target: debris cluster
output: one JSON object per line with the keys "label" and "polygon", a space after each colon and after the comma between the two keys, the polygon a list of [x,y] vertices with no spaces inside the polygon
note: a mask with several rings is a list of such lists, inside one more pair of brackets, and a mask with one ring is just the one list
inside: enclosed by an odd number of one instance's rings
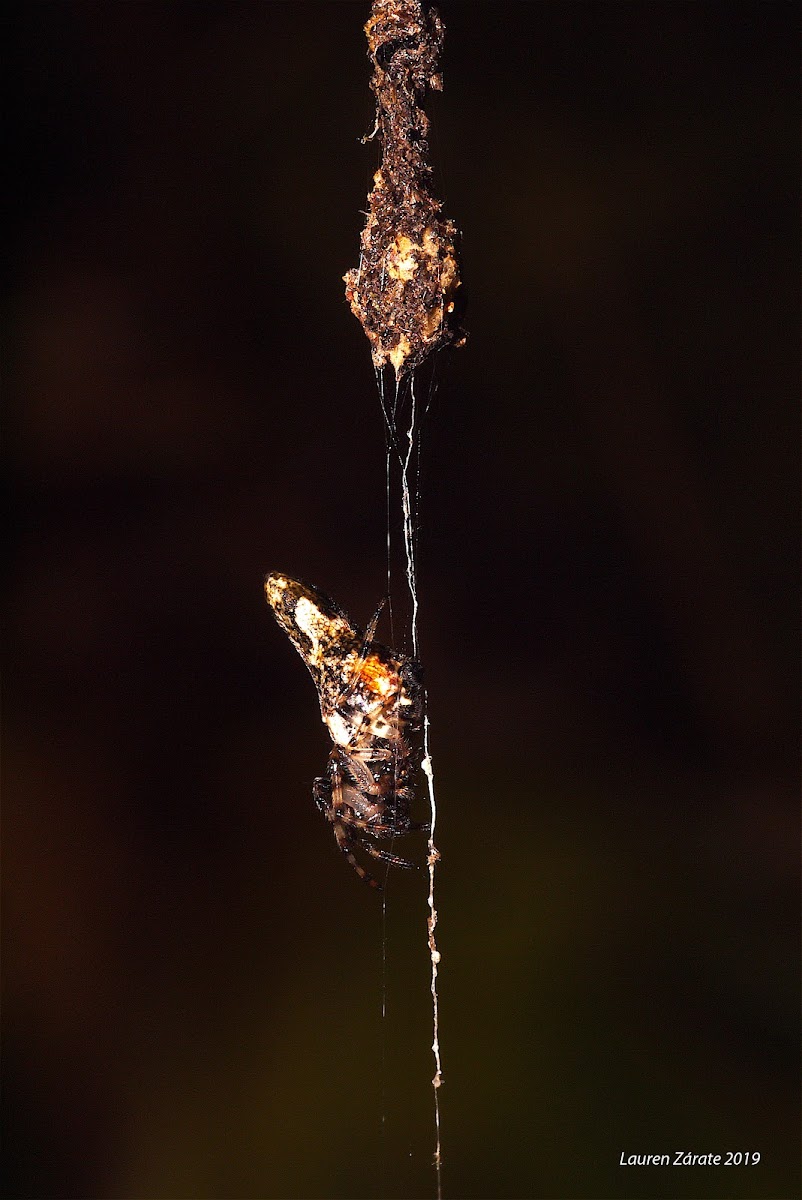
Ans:
{"label": "debris cluster", "polygon": [[447,345],[462,345],[466,338],[461,322],[459,232],[455,224],[442,214],[442,204],[432,193],[427,136],[429,122],[422,106],[428,89],[443,90],[438,66],[445,28],[436,8],[425,8],[420,0],[375,0],[365,29],[373,71],[371,86],[377,101],[376,125],[370,137],[378,137],[382,145],[382,162],[374,177],[366,224],[360,237],[360,264],[345,274],[346,297],[369,338],[374,366],[380,371],[389,361],[398,380],[422,363],[433,352]]}

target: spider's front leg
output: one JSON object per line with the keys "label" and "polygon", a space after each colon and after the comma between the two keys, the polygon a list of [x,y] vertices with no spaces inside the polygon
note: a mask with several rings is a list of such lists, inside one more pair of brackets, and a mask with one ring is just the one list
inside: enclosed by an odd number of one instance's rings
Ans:
{"label": "spider's front leg", "polygon": [[[331,755],[331,776],[338,781],[343,801],[337,812],[338,823],[347,829],[349,845],[355,845],[374,858],[387,864],[411,870],[417,869],[416,864],[388,851],[380,849],[365,837],[359,837],[355,830],[374,838],[393,838],[408,832],[407,824],[398,826],[391,815],[388,823],[386,809],[378,797],[379,790],[363,763],[338,748]],[[370,780],[372,791],[367,794],[345,781],[344,764],[353,778],[363,772]]]}
{"label": "spider's front leg", "polygon": [[316,777],[313,783],[313,796],[316,806],[326,819],[331,820],[330,813],[332,809],[332,791],[331,784],[328,778],[324,777]]}
{"label": "spider's front leg", "polygon": [[343,796],[343,781],[342,772],[336,756],[332,754],[329,765],[329,777],[319,777],[314,781],[313,796],[317,807],[332,825],[337,845],[352,867],[363,881],[373,888],[381,890],[381,884],[364,869],[353,854],[357,844],[354,831],[349,819],[353,815]]}
{"label": "spider's front leg", "polygon": [[374,858],[390,865],[410,870],[417,870],[418,868],[416,864],[397,855],[381,849],[366,841],[361,841],[360,847]]}
{"label": "spider's front leg", "polygon": [[369,768],[357,754],[341,746],[335,746],[330,754],[330,771],[337,771],[342,776],[346,773],[353,782],[358,793],[362,796],[379,796],[379,788]]}

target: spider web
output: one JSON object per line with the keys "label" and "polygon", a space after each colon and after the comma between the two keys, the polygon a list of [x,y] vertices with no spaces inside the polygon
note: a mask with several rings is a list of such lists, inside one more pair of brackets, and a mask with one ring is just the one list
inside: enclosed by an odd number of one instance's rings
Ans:
{"label": "spider web", "polygon": [[[392,390],[385,387],[385,371],[376,370],[376,379],[385,432],[386,454],[386,519],[387,588],[391,635],[394,639],[392,599],[393,526],[392,483],[395,474],[398,480],[405,574],[410,606],[409,629],[412,657],[419,660],[419,601],[417,567],[418,518],[420,503],[421,456],[423,425],[437,388],[433,372],[424,406],[417,396],[415,371],[403,382],[394,379]],[[438,916],[435,904],[435,872],[440,856],[435,843],[437,812],[434,771],[431,753],[431,732],[427,689],[423,688],[423,752],[421,768],[426,778],[430,813],[430,825],[427,850],[428,894],[427,940],[431,967],[430,984],[435,1072],[432,1081],[434,1094],[435,1138],[434,1164],[436,1169],[438,1200],[442,1197],[440,1108],[439,1089],[443,1080],[439,1033],[438,969],[441,958],[435,935]],[[386,1015],[386,887],[382,903],[382,1020]],[[384,1105],[381,1123],[384,1129]]]}

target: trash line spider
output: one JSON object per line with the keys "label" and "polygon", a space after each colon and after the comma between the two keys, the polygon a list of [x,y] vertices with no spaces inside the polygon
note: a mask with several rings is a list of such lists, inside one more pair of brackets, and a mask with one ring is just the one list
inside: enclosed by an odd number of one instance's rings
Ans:
{"label": "trash line spider", "polygon": [[360,878],[378,890],[382,886],[356,858],[356,850],[391,866],[414,869],[415,864],[374,843],[429,829],[427,825],[410,820],[410,806],[414,796],[412,780],[420,762],[411,740],[421,727],[423,699],[420,667],[415,661],[374,641],[382,604],[363,633],[330,598],[317,589],[275,571],[265,578],[265,596],[276,618],[308,668],[318,691],[321,715],[333,742],[325,775],[314,780],[313,797],[318,808],[332,826],[337,845]]}

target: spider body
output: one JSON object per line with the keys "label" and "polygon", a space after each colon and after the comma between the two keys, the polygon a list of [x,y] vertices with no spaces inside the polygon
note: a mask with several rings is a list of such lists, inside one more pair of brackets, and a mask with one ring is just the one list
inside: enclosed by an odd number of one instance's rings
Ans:
{"label": "spider body", "polygon": [[418,762],[410,739],[420,728],[422,709],[421,672],[416,662],[373,641],[381,607],[363,633],[332,600],[315,588],[274,571],[265,578],[265,595],[277,620],[304,661],[317,687],[322,718],[333,742],[325,775],[314,780],[313,795],[317,806],[332,825],[337,844],[361,879],[377,889],[380,885],[354,856],[356,848],[389,865],[413,867],[408,861],[374,844],[427,827],[411,821],[412,781]]}

